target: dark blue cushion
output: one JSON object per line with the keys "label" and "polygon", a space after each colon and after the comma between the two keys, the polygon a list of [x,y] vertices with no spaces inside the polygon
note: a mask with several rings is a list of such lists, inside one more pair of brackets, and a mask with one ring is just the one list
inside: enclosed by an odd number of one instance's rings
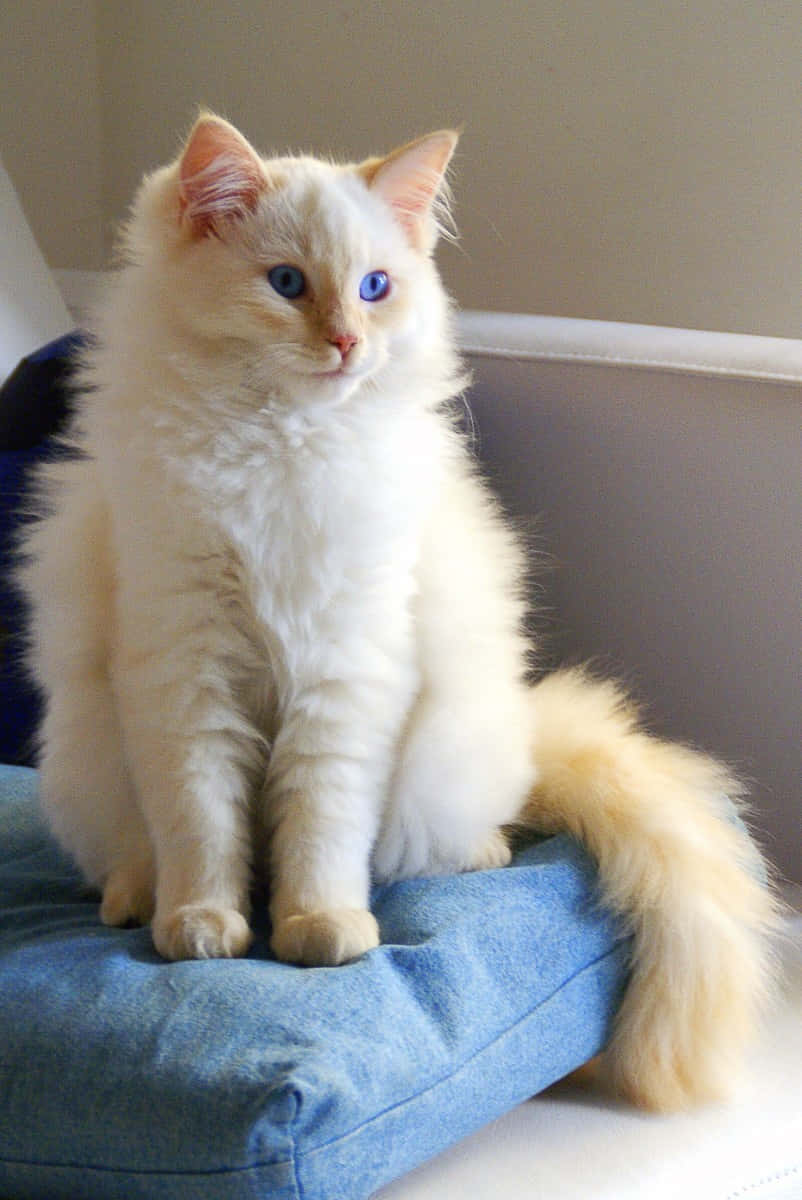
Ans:
{"label": "dark blue cushion", "polygon": [[22,600],[13,583],[13,569],[31,468],[46,455],[56,452],[53,439],[62,431],[70,413],[70,374],[76,351],[84,342],[82,335],[73,333],[56,340],[22,360],[0,388],[0,762],[22,763],[31,762],[34,754],[34,736],[39,714],[38,698],[21,665],[25,616]]}
{"label": "dark blue cushion", "polygon": [[263,923],[247,960],[167,963],[155,955],[147,929],[109,930],[99,924],[97,903],[42,828],[35,801],[36,774],[22,769],[0,768],[0,1195],[18,1200],[102,1200],[106,1198],[363,1200],[381,1186],[536,1092],[595,1054],[604,1044],[625,982],[628,945],[619,926],[597,906],[592,865],[572,840],[558,836],[520,850],[509,868],[451,877],[411,881],[378,890],[373,898],[384,944],[354,964],[331,969],[298,968],[271,960]]}
{"label": "dark blue cushion", "polygon": [[0,452],[33,448],[41,444],[45,439],[62,430],[71,412],[70,379],[76,354],[85,343],[85,335],[76,331],[54,340],[22,359],[0,388]]}

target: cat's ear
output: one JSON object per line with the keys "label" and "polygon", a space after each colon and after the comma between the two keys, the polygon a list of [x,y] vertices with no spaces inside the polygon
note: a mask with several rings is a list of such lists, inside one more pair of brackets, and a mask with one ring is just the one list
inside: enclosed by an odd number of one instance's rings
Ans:
{"label": "cat's ear", "polygon": [[219,233],[224,222],[241,217],[255,209],[260,195],[267,186],[267,180],[259,157],[242,135],[229,123],[211,114],[203,114],[197,121],[190,134],[180,159],[179,170],[179,200],[182,218],[195,236],[205,236],[210,233]]}
{"label": "cat's ear", "polygon": [[439,232],[437,208],[445,204],[447,193],[445,175],[459,136],[455,131],[443,130],[425,136],[396,150],[384,159],[370,159],[358,168],[371,189],[388,203],[414,248],[428,251],[432,249]]}

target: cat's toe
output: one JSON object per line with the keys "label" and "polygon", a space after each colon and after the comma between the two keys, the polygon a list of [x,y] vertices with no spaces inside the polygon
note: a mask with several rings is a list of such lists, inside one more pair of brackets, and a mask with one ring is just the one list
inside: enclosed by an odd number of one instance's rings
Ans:
{"label": "cat's toe", "polygon": [[104,885],[99,919],[106,925],[120,927],[130,924],[145,925],[151,920],[155,908],[151,868],[149,864],[137,863],[129,863],[114,869],[109,875]]}
{"label": "cat's toe", "polygon": [[335,966],[358,958],[379,944],[379,930],[376,920],[369,911],[358,909],[339,909],[292,915],[276,921],[270,946],[278,958],[283,961],[312,966]]}
{"label": "cat's toe", "polygon": [[511,860],[512,853],[506,839],[500,830],[495,830],[488,837],[476,853],[471,863],[471,869],[476,870],[498,868],[507,866]]}
{"label": "cat's toe", "polygon": [[164,918],[157,918],[153,921],[152,932],[155,947],[163,957],[173,960],[239,957],[247,952],[252,940],[252,932],[244,916],[238,910],[210,905],[184,905]]}

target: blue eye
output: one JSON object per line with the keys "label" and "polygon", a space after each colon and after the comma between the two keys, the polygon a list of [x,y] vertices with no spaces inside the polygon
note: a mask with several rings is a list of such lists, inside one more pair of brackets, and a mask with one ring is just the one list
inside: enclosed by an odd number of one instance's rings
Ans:
{"label": "blue eye", "polygon": [[385,271],[373,271],[364,276],[360,284],[359,293],[362,300],[372,302],[380,300],[386,297],[390,288],[390,281]]}
{"label": "blue eye", "polygon": [[306,280],[302,271],[294,266],[283,264],[272,268],[268,272],[267,277],[270,284],[278,294],[287,299],[292,300],[299,298],[306,291]]}

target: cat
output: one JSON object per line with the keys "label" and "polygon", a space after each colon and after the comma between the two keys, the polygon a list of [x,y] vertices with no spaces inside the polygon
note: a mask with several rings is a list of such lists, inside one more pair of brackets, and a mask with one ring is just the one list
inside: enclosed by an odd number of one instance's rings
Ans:
{"label": "cat", "polygon": [[41,515],[28,536],[22,579],[34,613],[30,664],[46,698],[40,758],[42,804],[55,834],[102,893],[100,917],[105,924],[150,923],[155,947],[167,960],[243,955],[250,945],[249,900],[252,871],[269,876],[273,952],[288,963],[338,965],[376,947],[380,933],[369,907],[370,882],[502,866],[509,861],[508,829],[569,830],[596,856],[603,896],[634,932],[632,975],[604,1061],[616,1090],[645,1107],[671,1109],[727,1093],[770,977],[771,894],[761,881],[761,854],[721,797],[742,792],[727,769],[711,758],[646,734],[617,686],[568,669],[532,682],[530,641],[524,632],[526,562],[519,542],[471,458],[451,407],[467,381],[455,345],[452,307],[435,268],[433,251],[447,215],[447,173],[458,135],[437,131],[382,157],[342,166],[306,157],[261,158],[233,125],[203,112],[174,163],[144,178],[122,238],[122,264],[103,301],[82,370],[72,456],[47,467]]}

